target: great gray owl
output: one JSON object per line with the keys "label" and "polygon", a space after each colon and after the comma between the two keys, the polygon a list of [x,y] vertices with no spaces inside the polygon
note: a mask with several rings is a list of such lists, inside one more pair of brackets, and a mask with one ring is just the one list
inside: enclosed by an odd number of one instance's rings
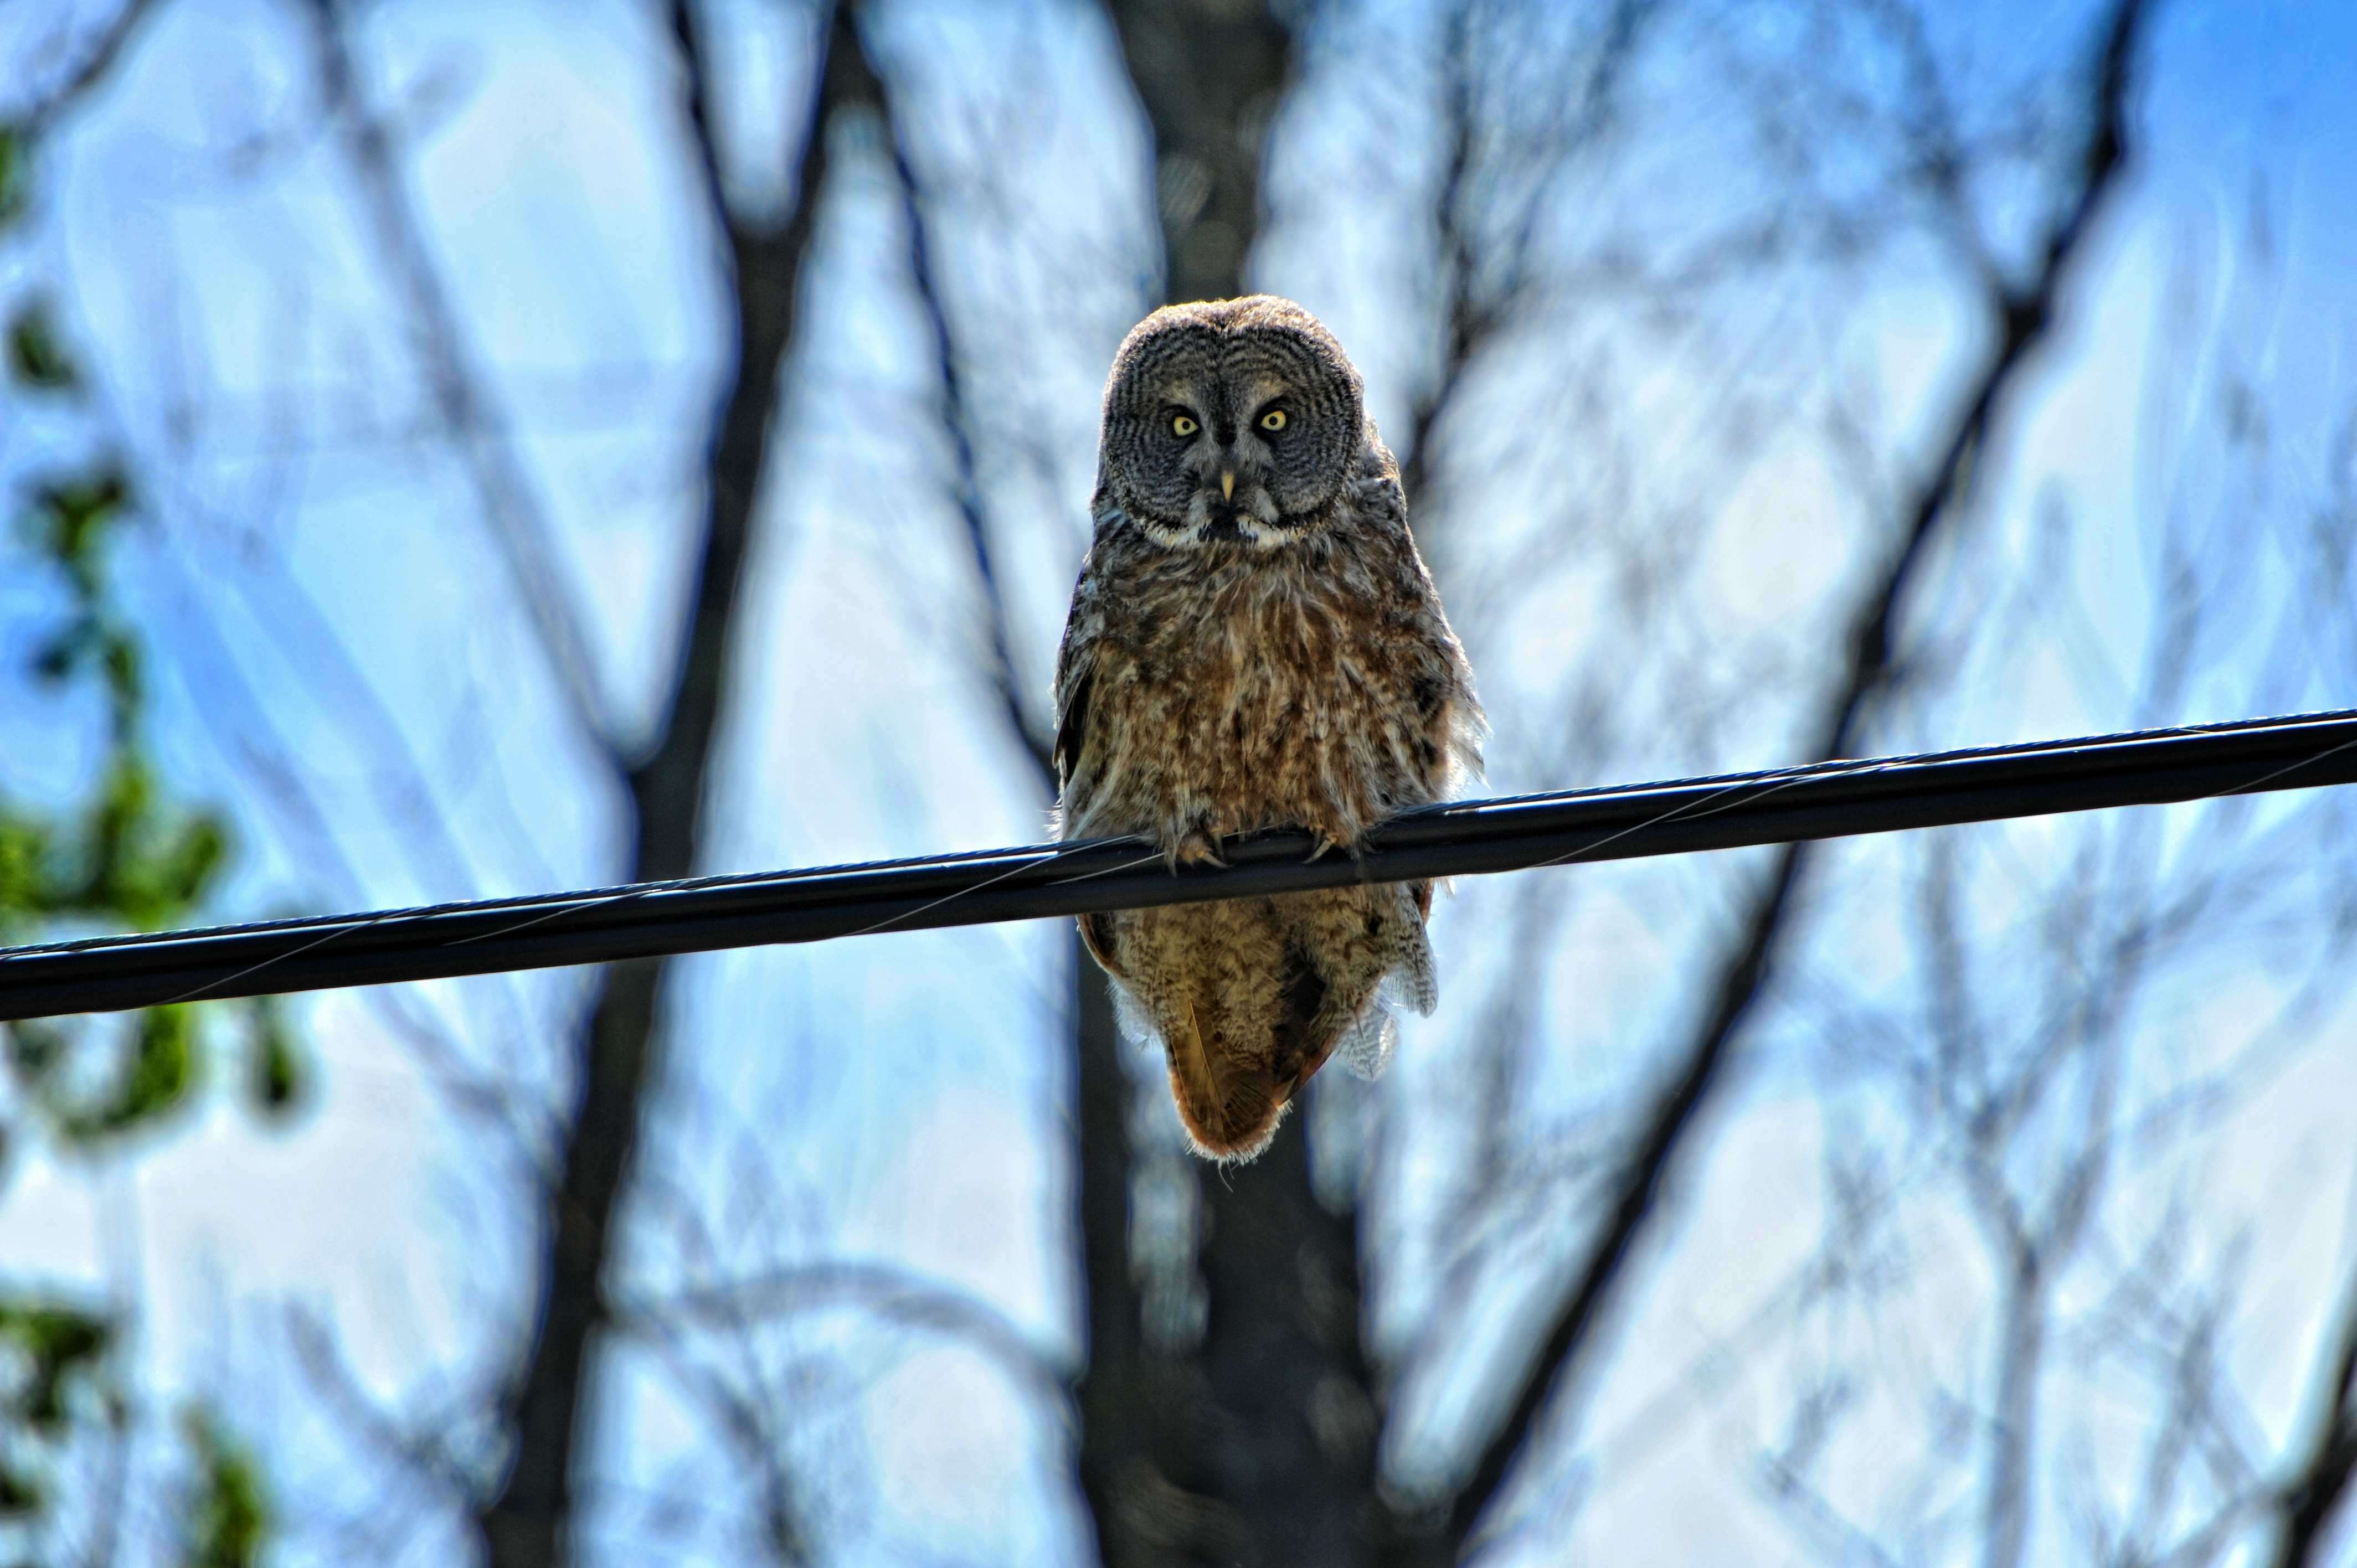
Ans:
{"label": "great gray owl", "polygon": [[[1326,849],[1353,850],[1368,828],[1394,812],[1445,798],[1460,776],[1479,769],[1481,719],[1469,669],[1407,528],[1397,465],[1364,413],[1361,378],[1330,332],[1297,304],[1262,295],[1160,308],[1132,330],[1115,357],[1103,400],[1093,538],[1071,607],[1057,669],[1059,831],[1066,839],[1141,833],[1176,862],[1214,857],[1216,836],[1286,824],[1308,828]],[[1426,929],[1432,886],[1415,882],[1084,916],[1085,944],[1163,1044],[1177,1106],[1200,1153],[1246,1160],[1265,1148],[1291,1099],[1335,1051],[1372,1073],[1389,1046],[1383,982],[1425,1013],[1437,998]]]}

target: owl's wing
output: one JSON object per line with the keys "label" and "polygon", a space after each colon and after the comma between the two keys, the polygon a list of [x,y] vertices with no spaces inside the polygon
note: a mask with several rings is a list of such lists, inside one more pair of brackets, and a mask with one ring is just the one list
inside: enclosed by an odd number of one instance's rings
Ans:
{"label": "owl's wing", "polygon": [[1085,665],[1075,660],[1074,667],[1059,685],[1060,708],[1058,727],[1053,746],[1053,761],[1060,788],[1068,789],[1078,768],[1086,740],[1086,728],[1094,673]]}
{"label": "owl's wing", "polygon": [[1114,977],[1126,980],[1126,974],[1115,960],[1115,943],[1112,917],[1104,912],[1080,916],[1077,922],[1085,947],[1100,966]]}
{"label": "owl's wing", "polygon": [[1051,758],[1067,812],[1071,809],[1071,786],[1080,771],[1086,743],[1092,694],[1104,628],[1093,552],[1083,563],[1058,652],[1055,684],[1057,724]]}

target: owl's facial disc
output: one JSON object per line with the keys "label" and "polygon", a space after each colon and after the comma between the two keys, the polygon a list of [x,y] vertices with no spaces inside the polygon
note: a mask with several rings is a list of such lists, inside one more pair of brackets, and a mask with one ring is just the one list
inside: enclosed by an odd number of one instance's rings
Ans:
{"label": "owl's facial disc", "polygon": [[1295,546],[1341,519],[1339,507],[1366,435],[1361,382],[1331,335],[1300,306],[1269,296],[1166,306],[1135,328],[1117,354],[1108,383],[1100,472],[1127,521],[1165,549],[1275,551]]}
{"label": "owl's facial disc", "polygon": [[1281,499],[1289,434],[1298,429],[1288,387],[1274,378],[1256,378],[1246,386],[1174,384],[1166,389],[1157,437],[1168,446],[1172,499],[1181,504],[1140,521],[1150,536],[1167,548],[1198,548],[1224,542],[1268,551],[1300,539],[1308,520],[1288,514]]}

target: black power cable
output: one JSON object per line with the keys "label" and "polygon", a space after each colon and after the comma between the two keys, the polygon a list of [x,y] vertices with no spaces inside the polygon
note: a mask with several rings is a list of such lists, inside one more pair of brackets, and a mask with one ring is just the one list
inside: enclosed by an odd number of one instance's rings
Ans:
{"label": "black power cable", "polygon": [[1373,830],[1360,859],[1336,853],[1311,861],[1309,835],[1287,829],[1227,841],[1224,865],[1169,868],[1141,841],[1125,838],[793,872],[737,875],[436,907],[0,950],[0,1021],[198,1000],[397,982],[1297,891],[1348,884],[1477,874],[2357,782],[2357,710],[1454,804],[1409,812]]}

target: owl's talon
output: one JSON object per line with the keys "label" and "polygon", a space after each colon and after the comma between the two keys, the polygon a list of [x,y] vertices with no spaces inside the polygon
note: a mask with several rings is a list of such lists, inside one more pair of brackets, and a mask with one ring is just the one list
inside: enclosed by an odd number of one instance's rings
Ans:
{"label": "owl's talon", "polygon": [[1312,830],[1314,843],[1307,861],[1314,863],[1339,849],[1356,864],[1364,859],[1363,841],[1357,838],[1339,837],[1320,830]]}
{"label": "owl's talon", "polygon": [[1199,829],[1191,831],[1178,841],[1170,852],[1173,870],[1178,865],[1207,865],[1223,869],[1228,865],[1218,853],[1216,840],[1207,832]]}

